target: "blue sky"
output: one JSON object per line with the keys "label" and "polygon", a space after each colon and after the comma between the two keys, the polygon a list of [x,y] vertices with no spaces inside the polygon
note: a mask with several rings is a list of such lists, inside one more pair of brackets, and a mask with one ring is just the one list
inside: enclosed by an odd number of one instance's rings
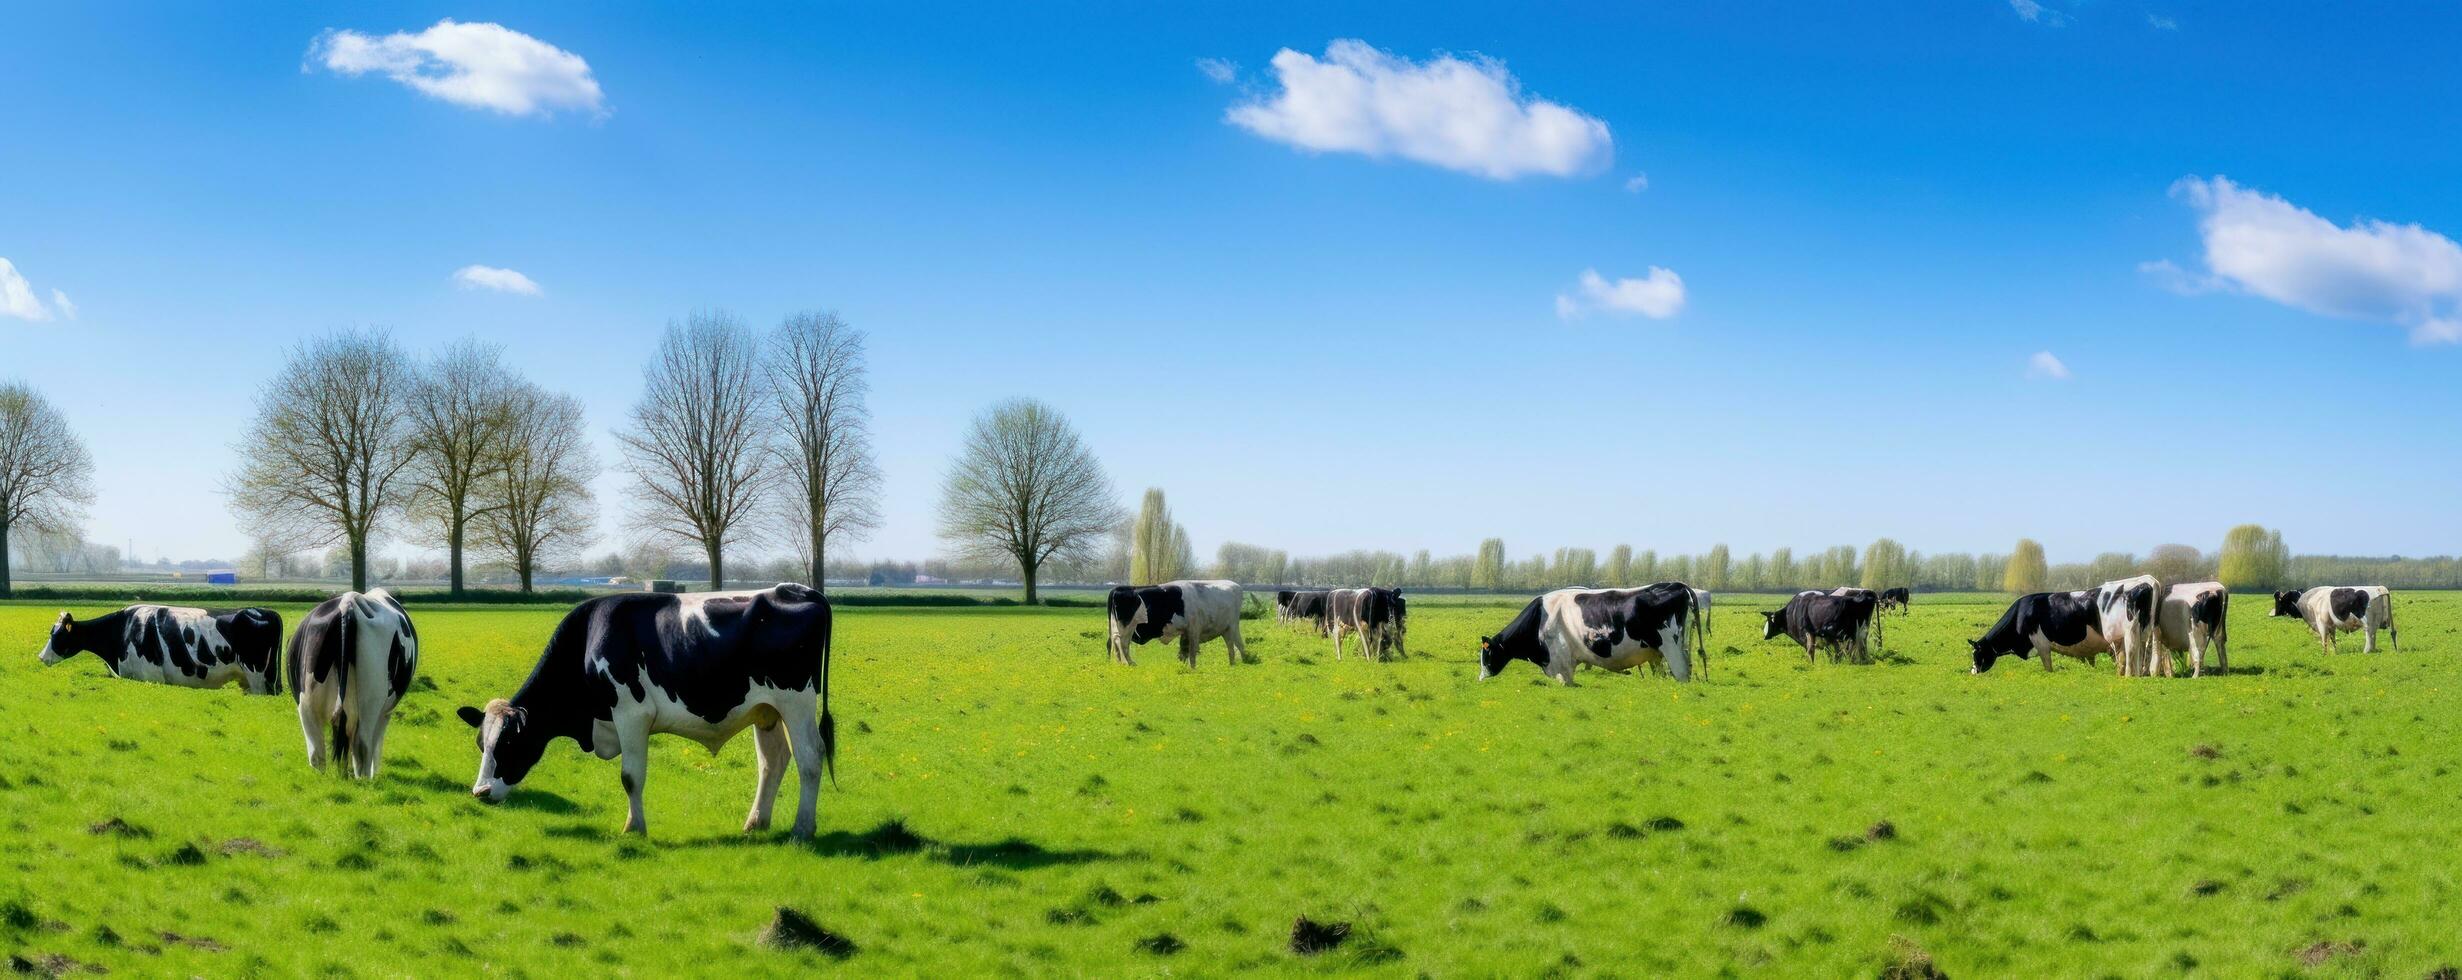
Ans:
{"label": "blue sky", "polygon": [[[1897,538],[1920,550],[1996,550],[2032,534],[2061,561],[2177,540],[2211,549],[2231,523],[2270,523],[2300,552],[2425,554],[2455,551],[2462,210],[2450,50],[2462,13],[2432,8],[1979,0],[1893,4],[1095,6],[1021,11],[935,5],[0,6],[0,76],[13,134],[0,142],[0,376],[25,376],[64,407],[96,452],[101,490],[89,534],[155,556],[234,555],[245,547],[217,491],[254,392],[297,340],[344,325],[386,326],[417,351],[469,334],[498,342],[530,377],[584,398],[606,456],[660,327],[700,307],[726,307],[763,326],[796,309],[833,308],[870,333],[887,523],[859,555],[929,555],[940,474],[971,414],[1008,395],[1043,397],[1076,419],[1123,492],[1162,485],[1202,552],[1229,538],[1312,554],[1357,547],[1465,552],[1496,534],[1517,554],[1567,544],[1751,551]],[[518,271],[537,295],[458,285],[469,265]],[[631,497],[611,466],[600,493],[612,512]]]}

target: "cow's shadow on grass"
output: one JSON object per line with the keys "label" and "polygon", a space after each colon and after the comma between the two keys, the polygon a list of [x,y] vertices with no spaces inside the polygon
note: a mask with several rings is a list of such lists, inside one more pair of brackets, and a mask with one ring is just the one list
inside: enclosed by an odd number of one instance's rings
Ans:
{"label": "cow's shadow on grass", "polygon": [[938,841],[915,832],[900,819],[892,818],[860,833],[841,830],[820,834],[808,842],[797,842],[779,832],[731,835],[680,842],[679,847],[797,847],[823,857],[875,860],[914,854],[957,867],[993,867],[1015,871],[1084,864],[1117,859],[1119,855],[1094,849],[1053,849],[1019,837],[979,843]]}
{"label": "cow's shadow on grass", "polygon": [[[569,798],[553,792],[542,790],[517,789],[495,806],[509,810],[533,811],[562,816],[567,816],[583,812],[583,807]],[[464,789],[460,791],[466,794],[468,790]]]}

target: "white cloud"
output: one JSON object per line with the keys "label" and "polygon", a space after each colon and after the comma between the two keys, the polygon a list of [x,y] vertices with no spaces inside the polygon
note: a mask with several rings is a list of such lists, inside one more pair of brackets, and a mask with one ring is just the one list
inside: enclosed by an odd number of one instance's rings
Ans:
{"label": "white cloud", "polygon": [[1285,48],[1270,62],[1281,89],[1270,96],[1232,106],[1225,120],[1257,135],[1309,151],[1358,153],[1377,158],[1394,156],[1500,181],[1531,175],[1570,176],[1595,173],[1613,161],[1612,140],[1605,122],[1561,104],[1524,96],[1517,81],[1499,61],[1478,57],[1471,61],[1443,54],[1421,63],[1389,54],[1356,39],[1332,41],[1323,60]]}
{"label": "white cloud", "polygon": [[76,319],[78,314],[77,307],[64,291],[54,288],[51,293],[53,305],[65,317],[72,320]]}
{"label": "white cloud", "polygon": [[2072,375],[2066,364],[2049,351],[2039,351],[2030,356],[2026,373],[2029,378],[2056,380],[2068,380]]}
{"label": "white cloud", "polygon": [[2262,297],[2295,308],[2334,317],[2383,321],[2407,327],[2415,343],[2462,343],[2462,243],[2421,226],[2363,218],[2342,226],[2274,195],[2235,184],[2226,177],[2191,177],[2176,182],[2170,192],[2197,211],[2207,273],[2195,276],[2165,260],[2139,266],[2168,287],[2184,293],[2228,289]]}
{"label": "white cloud", "polygon": [[397,32],[379,37],[349,30],[327,30],[313,41],[307,55],[312,65],[352,77],[376,71],[421,93],[459,105],[513,115],[545,115],[563,109],[603,113],[602,91],[584,58],[532,37],[493,23],[462,23],[446,19],[416,34]]}
{"label": "white cloud", "polygon": [[537,297],[542,291],[538,284],[522,273],[512,269],[473,264],[462,267],[453,273],[452,279],[464,289],[483,289]]}
{"label": "white cloud", "polygon": [[1627,192],[1636,193],[1645,190],[1649,187],[1649,179],[1646,173],[1638,173],[1624,182],[1624,188]]}
{"label": "white cloud", "polygon": [[30,284],[7,258],[0,256],[0,315],[30,321],[46,321],[52,318],[52,311],[45,306]]}
{"label": "white cloud", "polygon": [[1652,265],[1645,277],[1607,280],[1594,269],[1587,269],[1582,273],[1575,293],[1559,293],[1556,299],[1556,311],[1561,318],[1574,319],[1595,312],[1662,319],[1673,317],[1682,310],[1686,297],[1683,281],[1674,271]]}
{"label": "white cloud", "polygon": [[2176,31],[2180,28],[2175,18],[2149,12],[2147,16],[2147,22],[2153,29],[2165,31]]}
{"label": "white cloud", "polygon": [[1219,83],[1229,83],[1235,79],[1237,72],[1237,64],[1221,58],[1208,57],[1198,59],[1195,64],[1199,71],[1212,81]]}
{"label": "white cloud", "polygon": [[2022,20],[2032,23],[2041,23],[2052,26],[2060,26],[2065,24],[2068,18],[2063,12],[2046,6],[2041,0],[2008,0],[2009,5]]}

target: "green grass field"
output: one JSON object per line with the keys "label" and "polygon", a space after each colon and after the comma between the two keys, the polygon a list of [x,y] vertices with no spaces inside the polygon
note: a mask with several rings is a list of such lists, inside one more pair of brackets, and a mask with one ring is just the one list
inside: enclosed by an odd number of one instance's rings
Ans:
{"label": "green grass field", "polygon": [[[491,809],[467,797],[476,751],[451,708],[512,692],[562,610],[418,607],[423,682],[400,708],[379,779],[362,785],[308,771],[291,701],[118,682],[86,656],[46,670],[34,658],[56,606],[0,604],[0,949],[35,971],[97,966],[135,975],[688,975],[798,972],[834,964],[830,953],[766,949],[758,938],[782,904],[852,941],[844,966],[885,974],[1115,975],[1340,970],[1443,975],[1869,975],[1928,963],[1949,976],[2323,975],[2417,977],[2462,961],[2451,916],[2462,891],[2462,685],[2453,676],[2462,594],[2399,595],[2404,653],[2326,658],[2295,621],[2266,618],[2259,597],[2235,596],[2233,677],[2125,680],[2064,660],[2055,674],[2015,659],[1973,678],[1963,644],[2000,613],[2004,598],[1921,596],[1878,666],[1815,665],[1759,634],[1758,596],[1721,600],[1706,683],[1584,672],[1581,687],[1556,689],[1525,663],[1475,683],[1473,649],[1513,608],[1500,600],[1416,603],[1407,662],[1331,661],[1327,641],[1248,621],[1254,664],[1228,668],[1217,646],[1193,673],[1151,645],[1132,669],[1108,663],[1096,609],[842,609],[834,681],[841,785],[823,793],[818,841],[738,833],[754,782],[751,738],[714,757],[678,738],[653,743],[647,840],[623,838],[617,767],[560,742],[509,803]],[[1287,949],[1294,916],[1354,926],[1346,944],[1311,957]]]}

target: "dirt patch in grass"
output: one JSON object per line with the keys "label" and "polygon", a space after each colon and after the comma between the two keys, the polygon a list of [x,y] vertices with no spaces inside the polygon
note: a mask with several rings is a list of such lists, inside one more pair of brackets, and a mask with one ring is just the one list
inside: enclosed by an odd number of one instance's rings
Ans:
{"label": "dirt patch in grass", "polygon": [[2340,942],[2321,940],[2296,950],[2295,955],[2304,967],[2313,968],[2319,967],[2336,958],[2357,956],[2364,952],[2367,946],[2365,940],[2355,940]]}
{"label": "dirt patch in grass", "polygon": [[1314,955],[1335,949],[1344,943],[1351,935],[1352,927],[1348,922],[1320,923],[1301,915],[1294,919],[1289,938],[1289,948],[1294,953],[1302,955]]}
{"label": "dirt patch in grass", "polygon": [[799,910],[780,905],[775,911],[773,919],[760,934],[759,943],[766,948],[781,950],[814,950],[836,959],[844,959],[857,952],[856,943],[823,927]]}
{"label": "dirt patch in grass", "polygon": [[114,816],[89,826],[88,833],[99,836],[110,836],[125,839],[146,839],[154,836],[150,830],[128,822],[119,817]]}

